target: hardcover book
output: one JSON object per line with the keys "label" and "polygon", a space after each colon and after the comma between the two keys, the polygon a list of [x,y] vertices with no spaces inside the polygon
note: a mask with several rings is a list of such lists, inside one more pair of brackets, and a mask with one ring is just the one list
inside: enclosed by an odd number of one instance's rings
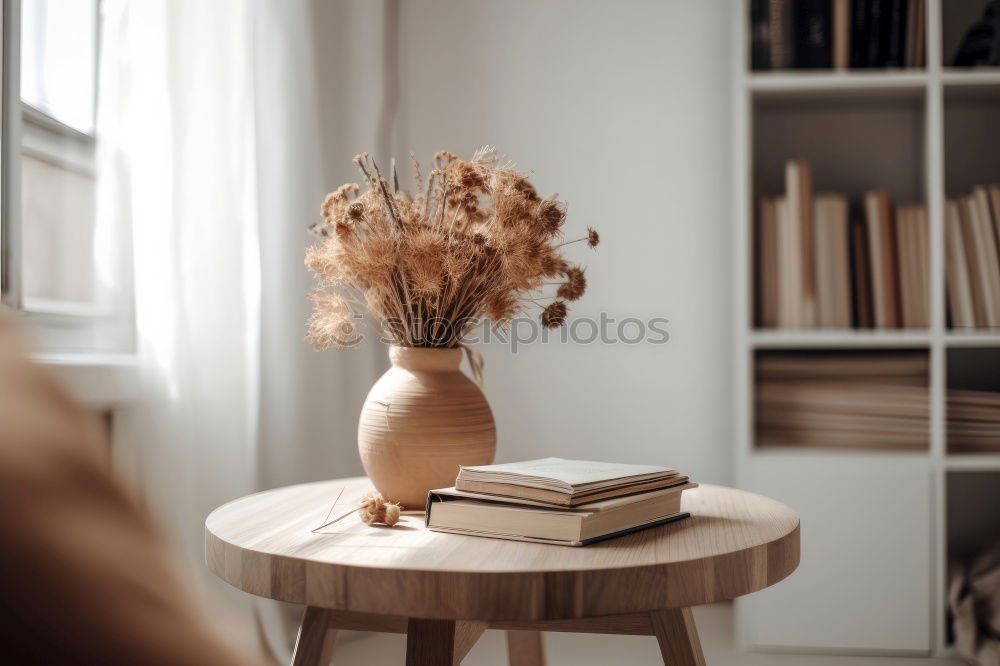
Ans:
{"label": "hardcover book", "polygon": [[581,546],[681,519],[690,515],[681,511],[682,491],[697,487],[695,483],[686,483],[679,486],[633,495],[602,500],[570,508],[537,506],[516,499],[506,500],[477,493],[469,493],[453,488],[433,490],[428,495],[425,517],[427,528],[433,531],[572,546]]}
{"label": "hardcover book", "polygon": [[571,506],[602,499],[684,484],[688,478],[671,469],[654,466],[546,458],[514,463],[461,467],[455,486],[459,490],[535,500],[545,503],[566,506]]}

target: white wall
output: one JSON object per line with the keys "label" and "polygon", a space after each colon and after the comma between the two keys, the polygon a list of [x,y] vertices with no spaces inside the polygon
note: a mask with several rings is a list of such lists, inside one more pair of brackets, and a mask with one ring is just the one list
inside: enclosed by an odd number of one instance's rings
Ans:
{"label": "white wall", "polygon": [[[598,227],[603,240],[596,253],[578,245],[570,253],[587,266],[591,289],[572,311],[576,317],[667,317],[672,338],[666,345],[547,344],[511,351],[498,345],[487,348],[487,391],[499,426],[498,460],[550,455],[669,464],[686,470],[701,481],[731,481],[731,336],[732,332],[730,186],[731,11],[726,1],[434,0],[394,3],[310,0],[316,70],[307,76],[302,94],[314,98],[319,130],[302,120],[292,143],[321,152],[318,170],[323,192],[357,177],[349,160],[355,153],[370,150],[386,163],[388,150],[403,158],[412,150],[427,161],[440,148],[468,155],[481,144],[491,144],[536,174],[534,181],[542,193],[558,192],[570,203],[568,234]],[[265,378],[264,475],[267,485],[360,471],[354,445],[355,417],[385,350],[315,353],[305,349],[300,326],[307,312],[303,295],[309,284],[300,261],[306,238],[299,234],[322,197],[301,185],[286,195],[290,203],[313,196],[301,209],[304,219],[279,219],[283,239],[270,249],[274,271],[292,272],[295,279],[265,295],[265,309],[276,314],[264,330],[274,349],[298,349],[295,359],[274,359]],[[393,61],[398,63],[398,87],[393,86]]]}
{"label": "white wall", "polygon": [[487,391],[499,426],[498,460],[550,455],[670,464],[704,481],[728,482],[731,478],[731,338],[732,332],[730,182],[731,10],[726,2],[530,0],[477,2],[428,0],[400,3],[400,104],[393,146],[401,157],[411,150],[426,158],[442,147],[467,156],[480,144],[493,144],[522,167],[536,171],[535,184],[543,194],[557,192],[570,203],[568,233],[582,232],[589,224],[601,231],[602,243],[595,253],[578,244],[570,253],[587,266],[591,289],[572,311],[575,317],[668,317],[671,341],[661,346],[554,344],[528,346],[514,355],[500,345],[487,348]]}

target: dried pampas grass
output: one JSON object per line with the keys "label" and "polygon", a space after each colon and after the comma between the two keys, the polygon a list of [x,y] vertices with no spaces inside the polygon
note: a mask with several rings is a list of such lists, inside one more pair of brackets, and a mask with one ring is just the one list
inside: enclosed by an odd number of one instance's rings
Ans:
{"label": "dried pampas grass", "polygon": [[[570,264],[562,255],[561,247],[583,241],[593,249],[599,242],[598,232],[590,228],[584,237],[561,243],[567,205],[554,197],[541,198],[526,176],[498,158],[494,150],[481,148],[469,161],[443,150],[435,155],[434,166],[424,178],[418,162],[412,156],[418,193],[400,191],[394,166],[388,181],[367,153],[353,159],[365,178],[366,189],[347,183],[328,195],[321,206],[322,222],[310,228],[321,240],[307,251],[306,264],[321,284],[311,296],[314,306],[308,327],[310,341],[319,349],[342,346],[359,339],[356,321],[365,310],[380,318],[384,331],[397,345],[415,347],[456,347],[483,316],[502,326],[517,316],[538,308],[542,325],[555,328],[566,322],[568,302],[579,300],[588,285],[582,268]],[[550,284],[556,286],[555,294],[545,292]]]}

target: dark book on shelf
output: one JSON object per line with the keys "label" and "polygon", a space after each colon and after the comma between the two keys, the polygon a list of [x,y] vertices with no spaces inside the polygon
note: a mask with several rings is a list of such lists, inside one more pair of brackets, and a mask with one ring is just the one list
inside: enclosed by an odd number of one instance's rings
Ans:
{"label": "dark book on shelf", "polygon": [[897,68],[905,66],[906,26],[907,0],[890,0],[885,23],[886,27],[885,44],[885,57],[884,66]]}
{"label": "dark book on shelf", "polygon": [[794,61],[797,68],[813,69],[820,68],[830,68],[832,64],[832,8],[830,0],[801,0],[796,4],[795,29],[795,52]]}
{"label": "dark book on shelf", "polygon": [[752,0],[751,7],[750,35],[751,39],[751,70],[771,70],[770,41],[770,29],[769,8],[770,0]]}
{"label": "dark book on shelf", "polygon": [[852,30],[850,48],[850,67],[855,68],[863,68],[868,66],[868,46],[870,15],[870,5],[873,0],[852,0],[851,13]]}
{"label": "dark book on shelf", "polygon": [[872,328],[874,324],[874,315],[871,295],[872,289],[867,233],[863,217],[855,215],[850,224],[850,231],[851,271],[853,299],[853,323],[856,328]]}
{"label": "dark book on shelf", "polygon": [[875,68],[885,66],[885,46],[887,42],[886,38],[888,33],[887,22],[887,14],[892,0],[871,0],[868,4],[869,14],[867,36],[867,67]]}

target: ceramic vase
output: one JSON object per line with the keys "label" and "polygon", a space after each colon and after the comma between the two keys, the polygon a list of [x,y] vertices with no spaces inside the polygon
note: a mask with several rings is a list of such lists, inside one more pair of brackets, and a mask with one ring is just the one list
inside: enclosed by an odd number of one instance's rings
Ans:
{"label": "ceramic vase", "polygon": [[491,409],[481,389],[459,369],[463,352],[459,349],[418,348],[391,346],[389,353],[392,366],[371,388],[361,413],[358,431],[359,454],[367,474],[377,489],[389,500],[401,503],[405,509],[424,509],[428,490],[454,485],[459,466],[491,464],[495,455],[496,431]]}

